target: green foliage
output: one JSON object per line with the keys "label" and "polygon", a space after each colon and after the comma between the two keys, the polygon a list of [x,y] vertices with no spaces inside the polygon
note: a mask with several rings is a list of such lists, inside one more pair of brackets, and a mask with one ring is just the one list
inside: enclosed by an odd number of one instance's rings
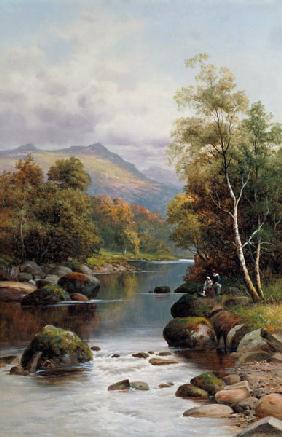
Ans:
{"label": "green foliage", "polygon": [[51,166],[48,172],[48,177],[50,181],[54,181],[62,188],[68,188],[75,189],[83,191],[88,187],[91,181],[90,177],[87,172],[86,172],[82,163],[79,159],[74,157],[71,157],[68,159],[57,160],[53,166]]}

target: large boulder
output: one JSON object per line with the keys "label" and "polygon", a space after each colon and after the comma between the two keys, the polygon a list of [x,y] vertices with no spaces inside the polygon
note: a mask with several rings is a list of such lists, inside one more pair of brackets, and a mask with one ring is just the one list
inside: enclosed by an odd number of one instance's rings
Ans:
{"label": "large boulder", "polygon": [[32,274],[33,278],[41,278],[45,276],[45,274],[41,267],[35,262],[33,261],[27,261],[20,265],[20,272]]}
{"label": "large boulder", "polygon": [[207,299],[203,298],[198,298],[189,294],[184,294],[179,300],[172,305],[171,309],[171,313],[172,317],[200,317],[204,316],[211,311],[213,307],[213,303]]}
{"label": "large boulder", "polygon": [[57,368],[77,365],[83,362],[89,361],[93,359],[92,351],[87,344],[72,332],[50,325],[46,325],[33,339],[22,355],[21,364],[23,369],[37,371],[35,370],[50,368]]}
{"label": "large boulder", "polygon": [[82,273],[76,272],[72,272],[64,276],[59,279],[58,284],[63,288],[70,294],[77,293],[83,294],[90,298],[96,298],[97,294],[100,287],[100,282],[97,278],[93,276],[89,276]]}
{"label": "large boulder", "polygon": [[259,418],[267,417],[268,416],[272,416],[278,419],[282,420],[282,395],[277,393],[272,393],[261,398],[256,407],[256,416]]}
{"label": "large boulder", "polygon": [[196,295],[202,288],[202,284],[193,282],[185,282],[175,289],[174,293],[186,293],[192,295]]}
{"label": "large boulder", "polygon": [[59,265],[52,268],[48,271],[48,275],[55,275],[59,277],[59,278],[64,276],[72,272],[72,271],[69,267],[60,265]]}
{"label": "large boulder", "polygon": [[231,328],[227,335],[226,342],[227,349],[231,352],[233,352],[237,351],[238,345],[239,347],[240,342],[245,335],[251,331],[251,330],[247,325],[243,324],[236,324],[235,326]]}
{"label": "large boulder", "polygon": [[273,350],[273,351],[282,353],[282,330],[281,330],[277,332],[270,333],[270,332],[262,328],[261,333],[262,338],[266,340],[266,341]]}
{"label": "large boulder", "polygon": [[241,381],[240,383],[232,385],[226,386],[225,386],[223,390],[218,391],[215,395],[215,399],[218,403],[232,406],[237,404],[242,401],[250,397],[250,389],[247,381]]}
{"label": "large boulder", "polygon": [[231,407],[225,405],[211,404],[207,404],[209,405],[204,405],[197,407],[191,408],[187,410],[183,413],[183,416],[194,417],[204,417],[219,418],[223,418],[231,416],[233,413],[233,411]]}
{"label": "large boulder", "polygon": [[36,281],[36,284],[37,288],[41,288],[47,285],[57,285],[59,278],[58,276],[49,274],[51,275],[46,275],[46,276],[44,279],[40,279]]}
{"label": "large boulder", "polygon": [[163,333],[164,337],[170,347],[171,346],[189,348],[195,350],[204,350],[214,348],[216,344],[214,331],[210,323],[206,318],[202,317],[186,317],[184,318],[176,318],[170,321],[164,329]]}
{"label": "large boulder", "polygon": [[213,395],[218,391],[224,388],[224,381],[216,376],[213,372],[205,372],[193,378],[191,381],[192,384],[204,390],[210,394],[211,395]]}
{"label": "large boulder", "polygon": [[191,384],[184,384],[180,386],[179,386],[175,394],[175,396],[189,399],[190,398],[204,399],[208,399],[208,393],[204,390]]}
{"label": "large boulder", "polygon": [[265,338],[262,337],[262,329],[257,329],[246,334],[241,340],[238,346],[237,351],[241,353],[253,352],[258,351],[271,352],[273,351],[271,347],[269,345]]}
{"label": "large boulder", "polygon": [[36,288],[37,287],[30,283],[19,282],[9,281],[3,281],[1,282],[0,283],[0,301],[5,302],[21,302],[22,299],[27,295],[35,291]]}
{"label": "large boulder", "polygon": [[282,421],[279,420],[273,417],[267,417],[253,423],[237,435],[237,437],[275,437],[282,436]]}
{"label": "large boulder", "polygon": [[69,294],[61,287],[57,285],[48,285],[36,290],[32,293],[24,297],[21,303],[24,306],[50,305],[59,303],[60,301],[70,300]]}

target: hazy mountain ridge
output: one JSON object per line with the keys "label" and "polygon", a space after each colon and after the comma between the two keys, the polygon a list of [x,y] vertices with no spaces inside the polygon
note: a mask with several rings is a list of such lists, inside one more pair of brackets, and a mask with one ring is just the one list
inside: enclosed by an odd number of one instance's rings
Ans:
{"label": "hazy mountain ridge", "polygon": [[96,143],[88,146],[74,146],[52,150],[43,150],[31,144],[27,144],[16,148],[0,152],[0,171],[9,170],[14,169],[15,160],[23,158],[30,152],[36,161],[40,164],[45,172],[58,159],[62,159],[71,156],[76,156],[82,161],[91,177],[92,181],[89,192],[96,195],[109,195],[113,197],[121,197],[131,203],[137,203],[156,211],[164,213],[167,202],[175,195],[178,190],[175,186],[168,184],[162,184],[148,177],[136,168],[135,165],[123,159],[117,154],[112,152],[100,143]]}

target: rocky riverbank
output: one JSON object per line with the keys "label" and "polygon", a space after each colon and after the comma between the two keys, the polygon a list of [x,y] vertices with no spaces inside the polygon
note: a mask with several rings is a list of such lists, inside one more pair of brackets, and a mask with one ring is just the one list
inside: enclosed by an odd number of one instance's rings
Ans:
{"label": "rocky riverbank", "polygon": [[[185,411],[183,416],[210,417],[231,417],[242,429],[249,425],[239,436],[276,435],[282,435],[282,330],[273,332],[266,329],[254,329],[230,310],[236,301],[236,296],[232,298],[232,304],[227,296],[222,296],[216,300],[199,298],[194,295],[185,294],[172,306],[171,311],[173,318],[164,329],[164,337],[170,346],[181,347],[204,351],[208,349],[217,348],[223,353],[229,353],[235,361],[234,367],[228,375],[224,370],[218,374],[209,373],[203,374],[180,387],[177,392],[178,396],[205,400],[209,398],[214,403]],[[250,305],[248,299],[240,304]]]}

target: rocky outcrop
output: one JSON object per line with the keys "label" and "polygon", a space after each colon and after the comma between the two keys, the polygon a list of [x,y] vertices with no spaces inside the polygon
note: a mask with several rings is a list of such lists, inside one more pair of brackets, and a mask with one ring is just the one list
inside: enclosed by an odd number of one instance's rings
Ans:
{"label": "rocky outcrop", "polygon": [[237,437],[275,437],[282,436],[282,421],[272,417],[267,417],[253,423],[244,430],[237,435]]}
{"label": "rocky outcrop", "polygon": [[237,351],[238,345],[239,347],[240,342],[245,335],[251,331],[251,329],[245,324],[237,324],[231,328],[227,335],[226,342],[226,346],[228,351],[233,352]]}
{"label": "rocky outcrop", "polygon": [[42,288],[36,290],[32,293],[24,297],[21,303],[24,306],[28,306],[51,305],[56,304],[62,301],[70,300],[70,296],[64,289],[57,285],[47,285]]}
{"label": "rocky outcrop", "polygon": [[261,398],[256,407],[256,416],[259,418],[263,418],[268,416],[272,416],[278,419],[282,420],[282,395],[277,393],[272,393]]}
{"label": "rocky outcrop", "polygon": [[1,282],[0,283],[0,301],[5,302],[21,302],[24,297],[29,294],[35,291],[37,287],[32,284],[28,283],[9,281],[3,281]]}
{"label": "rocky outcrop", "polygon": [[199,407],[190,408],[183,413],[183,416],[194,417],[202,417],[221,418],[225,418],[230,416],[234,413],[231,407],[224,405],[212,404],[208,404],[210,405],[203,405]]}
{"label": "rocky outcrop", "polygon": [[215,395],[215,393],[224,388],[224,381],[216,376],[213,372],[205,372],[193,378],[191,381],[192,384],[206,391],[210,395]]}
{"label": "rocky outcrop", "polygon": [[274,351],[282,353],[282,330],[272,333],[271,333],[264,329],[261,330],[261,335],[264,340],[265,338],[265,340],[272,349]]}
{"label": "rocky outcrop", "polygon": [[207,313],[209,313],[213,309],[214,302],[205,298],[199,298],[192,296],[188,294],[184,294],[179,300],[172,305],[171,309],[171,313],[172,317],[205,317]]}
{"label": "rocky outcrop", "polygon": [[72,272],[64,276],[59,279],[58,284],[63,288],[69,293],[71,294],[75,293],[79,293],[85,295],[89,298],[96,298],[97,294],[100,287],[100,281],[96,277],[92,276],[91,277],[82,273],[76,272]]}
{"label": "rocky outcrop", "polygon": [[20,272],[31,274],[33,278],[41,278],[45,277],[45,274],[43,270],[36,262],[32,261],[27,261],[22,264],[21,264],[19,268]]}
{"label": "rocky outcrop", "polygon": [[55,275],[59,277],[59,278],[64,276],[70,273],[72,273],[72,271],[69,267],[61,265],[56,265],[58,266],[55,266],[49,270],[48,271],[48,275]]}
{"label": "rocky outcrop", "polygon": [[182,284],[173,291],[176,293],[186,293],[192,295],[196,295],[202,288],[202,284],[198,283],[190,282],[186,282]]}
{"label": "rocky outcrop", "polygon": [[248,333],[243,337],[238,346],[237,351],[241,353],[245,353],[261,351],[268,352],[273,352],[273,350],[266,340],[262,335],[262,331],[261,329],[257,329]]}
{"label": "rocky outcrop", "polygon": [[[24,352],[22,356],[21,363],[24,370],[29,370],[33,367],[34,371],[41,369],[64,367],[77,365],[83,362],[89,361],[93,358],[91,350],[85,342],[72,332],[50,325],[46,325],[34,338]],[[36,365],[34,365],[36,358],[37,360]]]}
{"label": "rocky outcrop", "polygon": [[195,350],[205,350],[209,349],[214,348],[216,344],[214,331],[210,323],[206,318],[202,317],[186,317],[184,318],[176,318],[170,321],[164,329],[163,334],[165,339],[170,346],[189,348]]}

